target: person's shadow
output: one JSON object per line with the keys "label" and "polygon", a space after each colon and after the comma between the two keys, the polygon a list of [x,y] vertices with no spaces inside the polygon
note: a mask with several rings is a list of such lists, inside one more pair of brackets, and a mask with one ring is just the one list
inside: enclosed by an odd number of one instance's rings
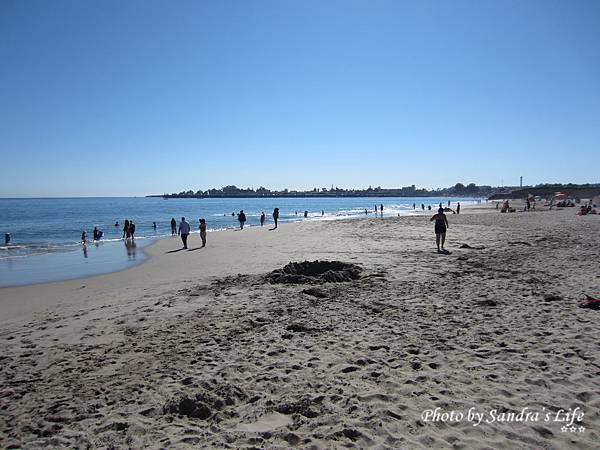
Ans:
{"label": "person's shadow", "polygon": [[277,229],[277,227],[273,227],[275,228],[270,228],[269,231],[273,231]]}
{"label": "person's shadow", "polygon": [[178,249],[165,252],[165,254],[169,254],[179,252],[184,250],[188,250],[186,249],[182,247],[183,248]]}

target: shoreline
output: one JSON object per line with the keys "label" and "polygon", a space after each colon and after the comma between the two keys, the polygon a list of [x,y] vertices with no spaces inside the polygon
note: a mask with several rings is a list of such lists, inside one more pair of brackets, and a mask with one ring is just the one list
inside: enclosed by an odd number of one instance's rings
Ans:
{"label": "shoreline", "polygon": [[[172,238],[172,235],[166,234],[155,236],[141,236],[137,238],[136,243],[142,242],[142,246],[136,251],[142,254],[142,260],[131,263],[125,260],[114,261],[115,269],[108,268],[104,269],[92,269],[77,276],[71,277],[67,275],[57,275],[55,279],[49,280],[42,279],[38,281],[27,281],[23,283],[1,285],[0,289],[19,287],[66,281],[82,280],[91,277],[113,273],[117,273],[146,263],[149,257],[145,250],[162,240]],[[71,265],[79,266],[80,259],[76,254],[84,247],[80,244],[73,244],[71,249],[62,251],[44,253],[21,257],[16,263],[23,266],[22,272],[28,270],[27,265],[36,264],[40,258],[52,258],[56,260],[54,266],[64,265],[66,260]],[[372,216],[373,212],[369,210],[369,215],[358,214],[354,215],[342,215],[310,216],[306,218],[299,217],[295,219],[280,222],[280,226],[287,225],[292,223],[319,222],[381,218],[379,215]],[[87,248],[94,251],[93,246],[101,248],[106,253],[110,252],[115,253],[118,245],[125,243],[123,239],[113,240],[96,243],[92,242],[87,243]],[[434,214],[433,210],[409,209],[399,215],[401,217],[416,216]],[[223,228],[209,229],[208,234],[235,230],[239,227],[232,226]],[[473,201],[462,205],[464,211],[479,205]],[[260,225],[254,224],[245,226],[246,229],[261,228]],[[189,236],[199,235],[199,231],[194,229]],[[11,257],[6,257],[7,264],[12,264]],[[389,214],[383,218],[395,218],[395,215]],[[264,226],[273,226],[270,221]],[[38,267],[37,271],[44,271]],[[34,274],[29,276],[35,278]],[[96,265],[99,263],[93,260]]]}

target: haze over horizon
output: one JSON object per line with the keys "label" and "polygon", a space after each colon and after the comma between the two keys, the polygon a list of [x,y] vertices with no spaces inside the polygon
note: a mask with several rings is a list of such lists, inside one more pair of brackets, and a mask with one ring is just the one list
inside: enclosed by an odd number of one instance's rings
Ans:
{"label": "haze over horizon", "polygon": [[0,2],[0,154],[4,170],[0,182],[0,197],[140,196],[227,186],[305,190],[315,187],[365,188],[369,186],[443,188],[459,182],[483,185],[510,185],[547,183],[596,183],[600,181],[600,2],[583,0],[574,2],[520,1],[487,2],[311,1],[204,2],[114,1],[99,2],[55,1]]}

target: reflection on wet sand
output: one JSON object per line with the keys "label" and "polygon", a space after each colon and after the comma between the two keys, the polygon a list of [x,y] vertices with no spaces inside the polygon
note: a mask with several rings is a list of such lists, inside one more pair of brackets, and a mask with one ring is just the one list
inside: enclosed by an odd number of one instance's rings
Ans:
{"label": "reflection on wet sand", "polygon": [[126,240],[125,242],[125,246],[127,253],[128,259],[131,260],[135,260],[136,258],[136,245],[135,241],[131,240]]}
{"label": "reflection on wet sand", "polygon": [[82,248],[83,250],[83,254],[84,258],[88,258],[87,244],[83,244]]}

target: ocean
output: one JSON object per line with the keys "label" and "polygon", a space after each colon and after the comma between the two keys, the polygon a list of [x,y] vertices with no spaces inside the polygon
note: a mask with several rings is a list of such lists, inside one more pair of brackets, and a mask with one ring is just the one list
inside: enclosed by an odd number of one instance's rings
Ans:
{"label": "ocean", "polygon": [[[143,198],[53,198],[31,199],[0,199],[0,287],[64,280],[120,270],[142,262],[146,258],[142,248],[159,238],[170,236],[170,219],[185,217],[196,232],[199,218],[205,218],[209,232],[238,227],[237,213],[243,209],[247,218],[246,226],[259,226],[261,212],[265,212],[268,224],[272,223],[271,213],[276,206],[280,209],[280,223],[304,220],[334,220],[342,218],[365,218],[365,208],[369,217],[373,217],[375,205],[384,204],[384,216],[395,216],[422,212],[420,205],[436,207],[441,202],[445,207],[449,199],[453,209],[458,201],[465,205],[478,201],[470,198],[438,198],[434,197],[402,198],[385,197],[353,198],[265,198],[179,199]],[[133,220],[136,226],[134,244],[122,240],[122,230],[125,219]],[[81,245],[81,231],[86,231],[87,239],[91,240],[94,226],[103,231],[101,242]],[[11,235],[10,245],[4,245],[5,232]],[[413,210],[413,203],[417,204],[417,211]],[[308,211],[308,217],[304,218],[304,211]],[[154,230],[153,221],[158,226]]]}

